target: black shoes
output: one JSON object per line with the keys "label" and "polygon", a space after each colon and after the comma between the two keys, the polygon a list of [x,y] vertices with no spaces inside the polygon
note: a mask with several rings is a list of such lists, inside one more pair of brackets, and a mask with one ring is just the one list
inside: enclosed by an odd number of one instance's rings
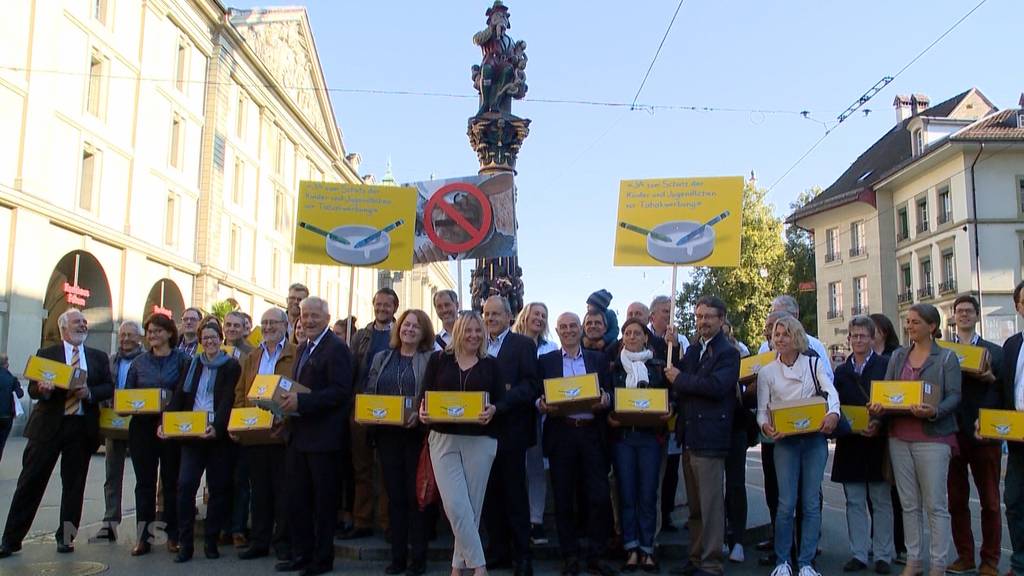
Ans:
{"label": "black shoes", "polygon": [[56,549],[57,547],[57,553],[61,554],[65,554],[74,553],[75,549],[73,544],[58,543]]}
{"label": "black shoes", "polygon": [[578,576],[580,573],[580,565],[578,559],[574,558],[567,558],[562,561],[561,574],[563,576]]}
{"label": "black shoes", "polygon": [[275,571],[280,572],[295,572],[305,570],[308,564],[305,562],[294,560],[279,561],[275,566]]}
{"label": "black shoes", "polygon": [[93,537],[89,539],[89,543],[98,543],[103,542],[112,543],[116,543],[117,537],[116,529],[109,525],[105,525]]}
{"label": "black shoes", "polygon": [[531,561],[529,560],[525,560],[517,563],[513,572],[514,576],[534,576],[534,573]]}
{"label": "black shoes", "polygon": [[891,573],[891,565],[887,562],[883,560],[879,560],[875,562],[875,573],[883,575],[887,575]]}
{"label": "black shoes", "polygon": [[530,532],[530,542],[534,545],[540,545],[547,544],[549,541],[545,533],[544,526],[541,524],[532,524]]}
{"label": "black shoes", "polygon": [[269,550],[266,548],[255,547],[251,547],[246,549],[238,554],[238,558],[242,560],[246,560],[259,558],[264,557],[269,555]]}
{"label": "black shoes", "polygon": [[13,554],[21,550],[21,544],[15,545],[5,543],[0,545],[0,559],[9,557]]}
{"label": "black shoes", "polygon": [[353,528],[344,533],[340,535],[340,539],[344,540],[348,540],[362,538],[372,536],[373,532],[372,528],[365,528],[353,527]]}
{"label": "black shoes", "polygon": [[400,563],[392,562],[384,570],[385,574],[393,576],[404,573],[406,570],[406,563]]}
{"label": "black shoes", "polygon": [[193,549],[186,547],[180,547],[178,552],[175,556],[173,560],[176,563],[183,563],[187,562],[191,560],[193,556]]}
{"label": "black shoes", "polygon": [[211,543],[206,543],[204,552],[207,559],[216,559],[220,558],[219,551],[216,542]]}
{"label": "black shoes", "polygon": [[867,565],[863,562],[856,558],[851,558],[843,567],[843,572],[858,572],[863,570],[867,568]]}
{"label": "black shoes", "polygon": [[426,565],[425,561],[420,561],[416,562],[412,562],[406,571],[406,576],[423,576],[426,572]]}
{"label": "black shoes", "polygon": [[619,576],[619,571],[605,561],[598,559],[593,559],[588,562],[586,571],[590,574],[601,576]]}

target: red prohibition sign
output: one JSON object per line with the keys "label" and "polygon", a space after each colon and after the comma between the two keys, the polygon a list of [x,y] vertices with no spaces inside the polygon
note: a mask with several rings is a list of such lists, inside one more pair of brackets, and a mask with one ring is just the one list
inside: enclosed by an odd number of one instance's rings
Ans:
{"label": "red prohibition sign", "polygon": [[[426,204],[424,210],[424,225],[427,236],[434,244],[446,252],[454,254],[461,253],[471,249],[478,245],[486,236],[490,230],[492,219],[492,208],[488,198],[477,186],[467,182],[453,182],[442,187],[433,194]],[[447,242],[439,236],[435,229],[432,215],[435,208],[440,209],[463,230],[471,236],[467,241],[460,243]],[[470,223],[462,213],[452,204],[445,200],[445,196],[453,192],[465,192],[477,200],[481,206],[481,223],[479,228]]]}

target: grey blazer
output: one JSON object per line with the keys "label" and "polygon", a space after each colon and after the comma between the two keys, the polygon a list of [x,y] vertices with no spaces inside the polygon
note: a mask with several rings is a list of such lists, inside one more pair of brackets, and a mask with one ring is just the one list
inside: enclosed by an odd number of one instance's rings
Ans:
{"label": "grey blazer", "polygon": [[[396,350],[390,348],[376,354],[372,361],[370,370],[368,374],[365,393],[370,394],[377,394],[379,377],[383,369],[387,364]],[[414,395],[417,398],[423,394],[424,378],[426,367],[433,350],[423,352],[418,351],[413,355],[412,364],[413,371],[416,383],[416,391]]]}
{"label": "grey blazer", "polygon": [[[924,421],[924,432],[930,436],[942,436],[957,432],[956,411],[961,401],[961,372],[957,355],[933,342],[929,355],[921,368],[919,379],[941,387],[942,398],[937,408],[935,417]],[[886,380],[898,380],[909,355],[910,347],[900,347],[892,353],[886,372]]]}

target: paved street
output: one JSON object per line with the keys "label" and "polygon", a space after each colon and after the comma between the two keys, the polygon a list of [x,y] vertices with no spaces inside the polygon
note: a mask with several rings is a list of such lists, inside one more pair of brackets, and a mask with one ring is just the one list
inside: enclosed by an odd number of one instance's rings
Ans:
{"label": "paved street", "polygon": [[[112,574],[131,574],[144,569],[147,576],[179,574],[228,576],[273,573],[273,560],[239,561],[230,547],[222,547],[222,558],[215,561],[206,560],[201,554],[186,567],[174,564],[171,556],[162,550],[142,559],[129,556],[134,516],[133,478],[130,463],[126,469],[124,504],[125,522],[118,545],[89,544],[86,538],[95,532],[102,517],[103,456],[96,455],[90,467],[83,521],[83,536],[78,539],[75,554],[59,557],[55,552],[51,533],[56,525],[60,492],[58,474],[52,477],[38,515],[22,552],[14,557],[0,561],[0,576],[16,576],[34,574],[92,574],[88,565],[70,563],[95,563],[96,571],[103,565]],[[824,575],[837,575],[848,558],[847,538],[841,486],[826,481],[823,486],[825,501],[822,542],[823,555],[818,559],[818,568]],[[386,549],[382,540],[373,538],[349,543],[338,542],[338,556],[335,572],[356,575],[382,574]],[[12,438],[8,443],[0,468],[0,517],[6,518],[20,468],[20,457],[26,441],[22,438]],[[754,526],[767,524],[768,515],[763,496],[759,449],[754,448],[748,454],[748,494],[750,501],[749,523]],[[680,565],[679,556],[686,531],[676,535],[663,535],[658,539],[666,551],[661,573]],[[727,565],[728,575],[766,575],[770,570],[757,565],[754,547],[748,546],[746,563]],[[548,548],[538,553],[543,559],[537,562],[538,574],[558,574],[558,563],[552,559],[554,551]],[[448,574],[448,569],[440,551],[436,551],[429,566],[430,574]],[[1004,529],[1002,571],[1008,568],[1009,543]],[[676,509],[677,524],[681,523],[686,507]],[[977,498],[972,500],[977,535]],[[370,558],[358,561],[348,559],[353,557]]]}

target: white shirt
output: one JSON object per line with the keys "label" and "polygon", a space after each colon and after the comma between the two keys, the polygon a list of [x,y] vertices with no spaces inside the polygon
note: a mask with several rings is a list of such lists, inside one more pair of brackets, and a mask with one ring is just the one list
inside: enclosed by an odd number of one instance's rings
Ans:
{"label": "white shirt", "polygon": [[[680,356],[685,353],[690,344],[687,338],[681,334],[677,333],[676,337],[678,344],[680,348]],[[652,323],[648,323],[648,330],[653,334],[658,335]]]}
{"label": "white shirt", "polygon": [[[88,370],[84,343],[77,346],[79,355],[79,368],[86,373]],[[65,353],[65,363],[70,366],[71,365],[73,352],[76,347],[66,341],[62,341]],[[84,415],[84,407],[80,401],[76,415]],[[87,398],[91,398],[91,392],[90,390]]]}
{"label": "white shirt", "polygon": [[538,345],[537,350],[537,354],[538,358],[544,354],[560,349],[555,343],[545,340]]}
{"label": "white shirt", "polygon": [[310,356],[325,335],[330,329],[329,325],[328,327],[323,330],[315,340],[310,341],[308,346],[307,357]]}
{"label": "white shirt", "polygon": [[504,340],[511,329],[507,328],[497,337],[493,339],[488,336],[487,341],[487,349],[489,355],[496,358],[499,353]]}
{"label": "white shirt", "polygon": [[811,372],[812,363],[817,360],[817,376],[820,389],[828,395],[827,404],[827,413],[840,414],[840,406],[838,394],[834,387],[832,374],[825,372],[827,360],[800,355],[792,367],[786,366],[778,358],[760,369],[757,376],[757,392],[758,406],[757,417],[759,425],[770,423],[769,403],[810,398],[817,394]]}
{"label": "white shirt", "polygon": [[[820,365],[827,373],[831,380],[834,376],[833,369],[826,349],[822,342],[814,336],[807,334],[806,337],[808,341],[808,347],[816,352],[821,360]],[[758,352],[759,354],[767,352],[771,350],[766,341],[761,343]]]}
{"label": "white shirt", "polygon": [[1020,351],[1016,360],[1016,371],[1014,387],[1015,403],[1015,409],[1019,411],[1024,411],[1024,346],[1022,346]]}
{"label": "white shirt", "polygon": [[[451,344],[452,338],[452,334],[446,329],[442,327],[441,331],[436,335],[445,343],[445,347]],[[434,347],[435,351],[442,351],[444,348],[439,345],[435,339]]]}

